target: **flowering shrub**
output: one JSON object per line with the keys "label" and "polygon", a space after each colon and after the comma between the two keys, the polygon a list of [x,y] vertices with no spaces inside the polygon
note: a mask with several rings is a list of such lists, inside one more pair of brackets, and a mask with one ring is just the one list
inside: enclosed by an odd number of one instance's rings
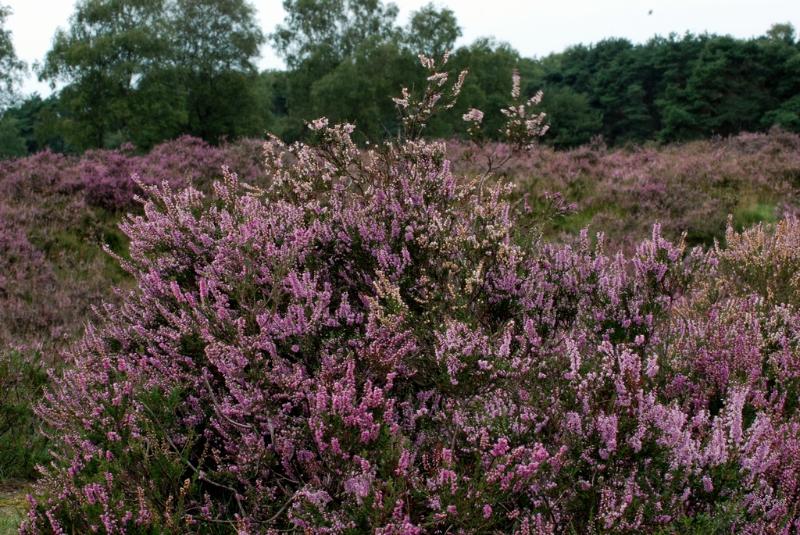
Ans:
{"label": "flowering shrub", "polygon": [[25,158],[0,162],[0,192],[15,199],[23,199],[34,194],[44,194],[82,192],[88,205],[116,211],[135,208],[134,196],[141,192],[136,183],[136,177],[151,185],[165,180],[176,187],[194,186],[206,190],[225,164],[237,171],[243,179],[254,180],[264,174],[260,164],[260,149],[253,140],[244,140],[234,144],[214,147],[197,138],[184,136],[175,140],[160,144],[147,154],[137,156],[130,145],[117,150],[91,150],[76,158],[45,151]]}
{"label": "flowering shrub", "polygon": [[800,220],[791,217],[776,223],[773,228],[760,224],[737,234],[729,222],[725,236],[726,248],[717,247],[717,254],[722,269],[726,274],[724,280],[728,280],[734,288],[747,293],[758,293],[770,302],[800,305]]}
{"label": "flowering shrub", "polygon": [[122,151],[97,150],[89,151],[83,155],[79,164],[80,185],[84,185],[88,204],[112,210],[125,210],[133,207],[135,194],[142,192],[136,182],[143,180],[147,183],[159,183],[165,180],[177,187],[193,186],[206,189],[210,186],[211,178],[217,175],[224,164],[233,165],[243,177],[251,180],[262,171],[252,165],[252,158],[256,151],[249,155],[251,161],[235,159],[235,151],[210,146],[200,139],[184,136],[178,139],[158,145],[148,154],[137,156]]}
{"label": "flowering shrub", "polygon": [[[754,221],[795,213],[800,205],[796,185],[800,179],[800,136],[776,131],[766,134],[744,134],[726,140],[693,142],[681,145],[610,151],[596,145],[559,153],[542,145],[533,151],[514,152],[509,144],[486,143],[472,122],[480,115],[466,114],[474,142],[448,142],[447,153],[455,173],[478,177],[492,169],[517,184],[514,200],[528,211],[517,225],[542,224],[545,237],[551,241],[570,241],[584,226],[606,234],[609,252],[632,251],[654,222],[661,222],[663,235],[674,240],[687,230],[689,242],[713,245],[714,238],[724,241],[727,215],[735,214],[734,228],[743,228]],[[246,182],[263,181],[262,141],[244,140],[214,148],[199,140],[186,137],[157,146],[147,155],[136,155],[127,150],[90,152],[79,158],[44,152],[21,159],[0,161],[0,227],[9,241],[26,240],[33,255],[13,270],[3,269],[4,286],[16,291],[0,293],[0,315],[13,309],[20,320],[0,322],[0,348],[16,347],[29,342],[36,346],[63,345],[62,335],[74,336],[81,331],[91,304],[117,299],[111,284],[121,284],[125,275],[101,253],[101,243],[110,243],[115,250],[124,253],[124,238],[115,227],[125,211],[141,209],[132,199],[137,190],[132,173],[152,184],[166,179],[177,189],[191,184],[206,193],[225,162]],[[31,274],[48,272],[48,281],[31,284]],[[763,208],[754,219],[747,217],[749,205]],[[27,298],[20,300],[10,295],[26,287]]]}
{"label": "flowering shrub", "polygon": [[[757,533],[799,529],[800,425],[796,411],[799,316],[789,303],[776,304],[757,292],[734,293],[718,251],[691,250],[663,239],[659,227],[629,255],[606,253],[602,235],[561,245],[540,243],[520,221],[521,208],[509,183],[483,175],[472,179],[454,174],[443,144],[415,138],[437,101],[458,91],[428,60],[430,86],[418,102],[406,91],[397,103],[406,113],[413,137],[362,152],[351,141],[352,126],[312,122],[319,147],[270,141],[264,151],[270,182],[259,187],[245,184],[229,170],[208,195],[192,187],[148,186],[143,215],[130,216],[121,227],[130,240],[130,259],[122,262],[137,284],[72,351],[72,365],[54,385],[39,410],[54,444],[53,464],[45,468],[21,532],[183,533],[196,532],[279,533],[514,533],[675,531],[686,525]],[[542,132],[525,105],[509,117],[534,137]]]}
{"label": "flowering shrub", "polygon": [[34,248],[20,228],[4,218],[0,218],[0,299],[3,305],[0,309],[0,339],[6,339],[12,333],[24,330],[32,330],[46,328],[50,323],[46,309],[32,310],[29,304],[31,295],[38,289],[46,290],[54,284],[53,275],[43,257],[42,253]]}

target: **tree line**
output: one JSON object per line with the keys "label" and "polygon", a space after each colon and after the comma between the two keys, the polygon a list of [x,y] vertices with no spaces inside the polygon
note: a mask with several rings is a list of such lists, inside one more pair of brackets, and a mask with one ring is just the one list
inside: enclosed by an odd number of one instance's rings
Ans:
{"label": "tree line", "polygon": [[[66,28],[57,31],[47,56],[32,69],[55,89],[51,96],[21,96],[15,91],[26,67],[16,57],[5,22],[11,11],[0,6],[0,155],[8,157],[46,149],[70,153],[131,143],[142,150],[187,133],[213,143],[272,132],[289,141],[304,138],[306,121],[322,116],[357,123],[364,143],[396,135],[400,121],[391,98],[404,86],[423,86],[425,73],[416,57],[420,53],[439,57],[449,50],[452,70],[470,69],[458,106],[437,117],[428,128],[429,136],[450,137],[464,133],[462,115],[472,107],[485,110],[484,131],[491,136],[504,121],[498,110],[507,102],[513,68],[521,72],[524,93],[545,92],[541,108],[549,114],[551,127],[546,143],[569,148],[598,139],[612,145],[652,141],[666,142],[768,129],[775,126],[800,132],[800,43],[791,24],[776,24],[760,37],[745,39],[710,34],[657,36],[640,45],[616,37],[589,45],[577,45],[541,58],[525,58],[508,44],[487,37],[455,49],[461,30],[453,11],[430,4],[413,13],[406,25],[400,26],[397,6],[377,0],[284,0],[286,18],[269,35],[258,26],[253,6],[245,0],[79,0]],[[259,71],[255,63],[264,44],[272,46],[285,61],[286,69]]]}

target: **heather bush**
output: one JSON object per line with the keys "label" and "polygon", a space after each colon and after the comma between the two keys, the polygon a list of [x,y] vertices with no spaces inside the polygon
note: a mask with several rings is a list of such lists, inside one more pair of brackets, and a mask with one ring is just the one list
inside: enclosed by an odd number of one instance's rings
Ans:
{"label": "heather bush", "polygon": [[54,276],[42,253],[32,245],[21,228],[5,218],[0,206],[0,303],[0,340],[11,340],[14,334],[49,328],[54,323],[53,316],[56,312],[42,304],[33,304],[34,296],[39,292],[52,291],[55,284]]}
{"label": "heather bush", "polygon": [[800,221],[793,216],[770,226],[759,224],[740,233],[735,232],[730,222],[725,235],[726,248],[716,247],[721,269],[725,275],[724,279],[736,290],[746,294],[757,293],[771,303],[800,306]]}
{"label": "heather bush", "polygon": [[218,176],[223,164],[239,173],[243,180],[254,180],[264,173],[259,163],[261,152],[254,140],[243,140],[236,143],[214,147],[197,138],[185,135],[175,140],[162,143],[145,154],[137,154],[132,145],[126,145],[117,150],[90,150],[79,157],[67,156],[46,151],[24,158],[14,160],[0,161],[0,192],[14,200],[30,199],[35,194],[51,195],[58,193],[64,195],[80,191],[88,206],[116,211],[126,211],[135,208],[134,195],[141,193],[136,180],[152,184],[160,183],[165,180],[176,187],[194,186],[207,191],[214,177]]}
{"label": "heather bush", "polygon": [[208,190],[213,176],[219,173],[223,162],[228,162],[250,180],[262,172],[254,163],[260,160],[261,149],[248,142],[212,147],[196,139],[186,137],[161,145],[146,155],[137,155],[129,147],[118,151],[94,151],[77,158],[47,151],[25,158],[0,162],[0,391],[0,489],[17,480],[29,480],[35,476],[34,464],[46,462],[47,443],[38,432],[39,422],[33,416],[33,405],[40,401],[45,378],[42,369],[53,366],[56,376],[63,367],[59,352],[81,335],[92,308],[102,301],[116,302],[120,296],[112,290],[114,284],[123,290],[131,284],[128,275],[101,248],[105,243],[117,254],[127,257],[127,239],[117,228],[122,209],[136,209],[132,198],[138,190],[131,175],[136,172],[154,181],[168,179],[179,188],[190,184]]}
{"label": "heather bush", "polygon": [[[38,410],[52,441],[53,461],[44,468],[21,532],[202,533],[473,533],[632,532],[708,528],[754,533],[798,530],[800,426],[796,409],[799,317],[792,305],[737,287],[722,250],[692,250],[663,238],[659,225],[628,254],[607,252],[604,238],[583,232],[568,244],[540,242],[512,183],[487,174],[455,175],[444,144],[416,137],[439,103],[449,107],[461,86],[424,57],[430,84],[418,101],[406,90],[397,101],[411,136],[361,152],[351,140],[353,126],[311,122],[318,146],[268,141],[264,151],[268,182],[252,185],[228,170],[209,192],[139,183],[146,193],[143,213],[127,217],[121,228],[130,241],[130,258],[120,260],[135,283],[70,353],[71,366],[54,382]],[[543,118],[515,93],[508,112],[510,147],[525,148],[543,131]],[[470,111],[464,118],[477,135],[481,114]],[[732,246],[742,256],[762,254],[758,247]]]}
{"label": "heather bush", "polygon": [[[636,242],[647,234],[653,222],[660,222],[665,236],[675,240],[685,231],[689,242],[712,245],[714,239],[724,239],[727,214],[733,214],[735,229],[797,211],[796,187],[800,173],[800,136],[773,130],[768,134],[744,134],[725,140],[697,142],[675,146],[610,151],[598,145],[557,153],[546,147],[514,153],[508,145],[448,143],[448,156],[458,174],[482,175],[488,166],[506,162],[498,172],[518,183],[517,195],[524,198],[536,223],[544,222],[543,231],[548,239],[566,241],[586,226],[606,233],[611,248],[633,250]],[[156,147],[148,154],[139,156],[126,147],[118,151],[92,151],[79,158],[46,151],[23,159],[0,161],[0,224],[26,236],[35,250],[42,252],[48,269],[56,274],[56,285],[35,285],[26,314],[37,315],[36,307],[47,302],[38,295],[67,294],[57,299],[74,304],[48,308],[45,315],[61,311],[55,323],[69,323],[85,316],[86,304],[115,297],[109,291],[108,279],[118,283],[121,275],[100,255],[100,243],[110,241],[117,252],[124,250],[124,238],[115,231],[115,224],[125,211],[140,209],[132,199],[139,190],[132,175],[153,184],[166,179],[178,189],[191,184],[206,192],[225,162],[246,182],[262,180],[261,143],[250,139],[214,148],[197,139],[186,137]],[[75,325],[61,330],[75,333]],[[543,219],[541,211],[554,217]]]}
{"label": "heather bush", "polygon": [[[513,200],[526,208],[521,224],[539,224],[546,239],[563,242],[571,240],[583,227],[606,233],[609,252],[632,251],[654,222],[661,222],[663,235],[674,240],[687,231],[687,242],[713,245],[714,238],[724,242],[727,215],[734,214],[733,228],[739,230],[756,222],[798,212],[797,186],[800,175],[800,136],[775,130],[767,134],[743,134],[730,139],[695,142],[681,145],[610,151],[599,144],[557,153],[546,147],[514,152],[508,144],[448,142],[448,154],[457,175],[482,176],[490,166],[517,185]],[[193,138],[186,137],[157,146],[147,155],[135,154],[129,147],[114,151],[93,151],[79,158],[44,152],[21,159],[0,161],[0,225],[10,240],[25,239],[36,258],[29,267],[18,267],[29,274],[49,272],[47,283],[32,284],[30,277],[17,283],[6,269],[4,285],[18,290],[28,288],[28,298],[11,303],[9,293],[0,294],[0,308],[30,319],[0,324],[0,347],[9,347],[30,342],[37,346],[63,343],[62,335],[78,335],[92,303],[117,299],[109,284],[127,284],[127,275],[101,253],[101,243],[106,243],[125,257],[126,239],[115,227],[125,212],[141,209],[132,199],[139,190],[131,175],[154,184],[166,179],[177,189],[191,184],[206,193],[225,162],[246,182],[263,181],[262,142],[249,139],[215,148]]]}
{"label": "heather bush", "polygon": [[214,147],[197,138],[184,136],[173,141],[160,144],[147,154],[138,157],[131,153],[132,147],[124,147],[120,150],[95,150],[86,152],[81,158],[79,165],[80,185],[85,188],[86,199],[89,205],[116,211],[130,210],[134,205],[134,196],[141,192],[140,183],[156,184],[166,181],[175,187],[185,187],[189,185],[202,189],[209,189],[212,177],[217,176],[224,164],[231,166],[245,179],[252,180],[262,171],[253,165],[253,152],[227,150],[227,147]]}

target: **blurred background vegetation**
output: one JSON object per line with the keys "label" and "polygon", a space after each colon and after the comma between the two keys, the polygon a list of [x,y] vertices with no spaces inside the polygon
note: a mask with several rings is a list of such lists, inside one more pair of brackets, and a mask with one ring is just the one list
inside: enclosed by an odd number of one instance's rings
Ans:
{"label": "blurred background vegetation", "polygon": [[[543,109],[551,116],[551,131],[545,141],[557,148],[570,148],[600,139],[609,146],[687,140],[767,130],[776,124],[786,130],[800,131],[800,43],[791,24],[776,24],[758,38],[744,39],[710,34],[657,36],[642,44],[613,38],[538,58],[525,58],[505,42],[484,39],[453,49],[461,31],[453,11],[430,4],[415,12],[405,26],[400,26],[396,6],[376,0],[283,0],[287,18],[269,35],[257,24],[253,6],[244,0],[80,0],[67,26],[54,35],[52,47],[40,64],[31,67],[37,76],[58,90],[48,97],[16,94],[15,88],[26,67],[17,59],[5,23],[10,10],[0,8],[0,157],[20,156],[46,149],[75,154],[94,148],[116,148],[130,142],[142,152],[165,140],[189,134],[216,145],[243,137],[262,137],[268,130],[289,141],[304,137],[304,122],[320,116],[357,123],[363,141],[377,141],[398,132],[395,107],[387,95],[397,94],[402,85],[422,83],[416,54],[439,55],[450,49],[452,69],[471,69],[459,106],[438,118],[428,131],[429,136],[451,138],[463,133],[461,115],[472,106],[486,111],[486,133],[496,132],[502,119],[497,110],[508,97],[511,69],[519,68],[528,94],[544,89]],[[271,45],[285,61],[286,69],[259,72],[255,63],[262,45]]]}

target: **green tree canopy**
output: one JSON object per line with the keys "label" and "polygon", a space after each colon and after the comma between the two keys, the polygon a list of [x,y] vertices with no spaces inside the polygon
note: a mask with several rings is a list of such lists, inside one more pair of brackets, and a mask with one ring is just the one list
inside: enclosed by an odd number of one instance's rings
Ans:
{"label": "green tree canopy", "polygon": [[180,75],[186,95],[187,132],[213,142],[224,138],[259,134],[263,126],[264,111],[257,99],[257,71],[254,61],[265,38],[255,19],[255,11],[252,5],[242,0],[174,0],[171,5],[170,32],[175,68]]}
{"label": "green tree canopy", "polygon": [[58,31],[39,74],[41,79],[49,80],[54,87],[61,82],[60,100],[63,108],[62,127],[68,142],[78,149],[113,145],[130,140],[145,148],[158,141],[184,133],[192,133],[213,141],[259,130],[253,124],[255,99],[247,96],[253,92],[256,71],[253,62],[265,38],[255,22],[254,8],[244,0],[79,0],[67,29]]}
{"label": "green tree canopy", "polygon": [[26,68],[25,63],[19,60],[16,54],[11,37],[11,32],[6,27],[6,20],[11,14],[11,9],[0,4],[0,108],[7,106],[11,103],[17,85]]}
{"label": "green tree canopy", "polygon": [[432,4],[427,4],[412,14],[406,30],[406,40],[412,52],[425,54],[430,57],[441,57],[445,52],[453,50],[456,41],[461,35],[461,30],[453,11],[447,8],[438,8]]}
{"label": "green tree canopy", "polygon": [[64,113],[63,124],[66,138],[77,148],[101,147],[127,135],[131,121],[137,111],[133,108],[136,85],[154,69],[164,65],[168,58],[169,50],[166,37],[165,0],[79,0],[68,27],[57,31],[51,48],[39,73],[41,79],[49,81],[54,88],[58,83],[66,84],[60,93]]}
{"label": "green tree canopy", "polygon": [[[579,44],[541,58],[524,58],[509,45],[487,37],[454,49],[461,30],[453,10],[425,4],[400,26],[397,5],[380,0],[284,0],[285,18],[267,38],[256,23],[255,10],[248,0],[79,0],[68,27],[58,32],[38,75],[60,89],[54,98],[18,102],[8,113],[3,135],[14,153],[23,145],[30,151],[46,146],[65,151],[116,145],[130,141],[143,149],[185,133],[199,136],[212,143],[243,136],[261,136],[267,129],[291,142],[307,135],[306,122],[321,116],[356,123],[364,141],[378,141],[397,132],[398,120],[391,98],[405,85],[420,87],[425,77],[416,57],[418,53],[436,57],[450,51],[450,70],[470,70],[458,105],[431,120],[425,134],[445,138],[464,134],[463,114],[472,106],[484,110],[482,130],[489,137],[496,136],[504,120],[499,111],[510,95],[512,69],[520,71],[525,96],[544,90],[541,108],[549,114],[550,133],[542,142],[569,148],[601,135],[607,144],[641,143],[650,140],[665,142],[779,127],[800,132],[800,47],[794,27],[788,23],[775,24],[760,37],[745,39],[710,34],[657,36],[640,45],[614,37],[592,44]],[[6,30],[0,33],[0,88],[7,96],[22,71]],[[287,69],[257,72],[255,61],[264,42],[268,40],[286,63]],[[8,9],[0,9],[0,24],[8,15]]]}
{"label": "green tree canopy", "polygon": [[327,57],[334,65],[354,53],[368,40],[376,43],[394,40],[400,35],[396,23],[398,8],[392,3],[384,4],[379,0],[284,0],[283,5],[287,14],[284,21],[271,36],[272,43],[291,69],[297,68],[301,62],[314,58]]}
{"label": "green tree canopy", "polygon": [[17,85],[26,68],[24,62],[20,61],[16,54],[11,37],[11,32],[6,27],[6,21],[12,12],[8,7],[0,5],[0,158],[24,155],[26,151],[25,141],[22,135],[20,122],[14,117],[8,114],[5,108],[13,103]]}
{"label": "green tree canopy", "polygon": [[395,135],[399,128],[397,111],[393,102],[388,96],[400,93],[399,89],[410,79],[421,78],[422,71],[416,58],[402,50],[396,43],[389,42],[374,46],[363,46],[357,50],[349,60],[343,62],[312,85],[311,96],[313,116],[326,116],[335,121],[348,121],[358,125],[360,140],[378,140]]}

